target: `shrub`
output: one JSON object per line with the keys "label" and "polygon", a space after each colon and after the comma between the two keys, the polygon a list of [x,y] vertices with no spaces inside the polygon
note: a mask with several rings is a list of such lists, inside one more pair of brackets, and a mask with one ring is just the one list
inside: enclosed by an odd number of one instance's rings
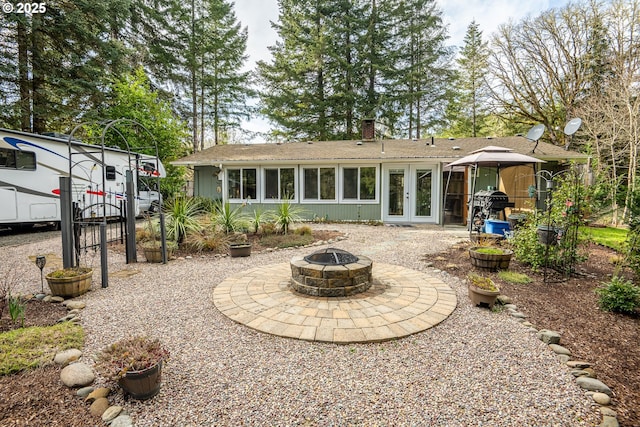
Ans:
{"label": "shrub", "polygon": [[596,292],[599,296],[599,305],[601,309],[608,311],[626,313],[633,313],[637,307],[640,307],[640,287],[636,286],[630,281],[615,275],[611,281],[596,289]]}
{"label": "shrub", "polygon": [[307,235],[311,235],[314,233],[313,232],[310,226],[306,225],[305,225],[295,229],[294,233],[303,236]]}

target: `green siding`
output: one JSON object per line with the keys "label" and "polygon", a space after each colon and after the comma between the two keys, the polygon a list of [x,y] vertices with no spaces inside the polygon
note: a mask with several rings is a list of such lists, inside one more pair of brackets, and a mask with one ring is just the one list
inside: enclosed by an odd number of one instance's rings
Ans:
{"label": "green siding", "polygon": [[[381,208],[379,204],[298,204],[297,206],[304,210],[300,215],[306,220],[311,220],[315,218],[320,218],[329,220],[364,221],[372,220],[377,221],[381,220],[380,212]],[[245,205],[242,211],[246,214],[251,214],[253,210],[259,208],[263,211],[277,211],[278,207],[278,203],[264,203],[264,204],[252,202],[250,205]],[[232,204],[232,208],[240,205],[238,204]]]}
{"label": "green siding", "polygon": [[223,198],[220,190],[218,192],[218,188],[222,189],[222,182],[216,177],[219,170],[217,167],[210,166],[194,167],[194,196],[198,196],[212,199],[214,200]]}

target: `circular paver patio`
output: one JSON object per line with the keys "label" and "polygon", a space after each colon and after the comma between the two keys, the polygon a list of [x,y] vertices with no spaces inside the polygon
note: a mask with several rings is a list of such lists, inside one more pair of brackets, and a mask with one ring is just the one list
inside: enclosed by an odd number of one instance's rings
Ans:
{"label": "circular paver patio", "polygon": [[370,342],[383,341],[403,337],[429,329],[446,319],[455,309],[457,301],[454,291],[439,279],[426,273],[395,265],[373,263],[373,284],[368,291],[348,297],[315,297],[299,294],[290,289],[291,270],[289,263],[280,263],[256,268],[228,277],[215,288],[213,294],[214,304],[224,315],[237,322],[259,331],[279,336],[311,341],[342,343]]}

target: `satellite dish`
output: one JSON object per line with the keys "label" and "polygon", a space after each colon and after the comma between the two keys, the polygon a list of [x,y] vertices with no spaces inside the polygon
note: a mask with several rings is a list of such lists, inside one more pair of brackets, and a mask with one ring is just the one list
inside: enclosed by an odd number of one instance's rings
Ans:
{"label": "satellite dish", "polygon": [[566,125],[564,129],[564,131],[565,135],[570,136],[572,135],[580,128],[582,121],[580,118],[572,118]]}
{"label": "satellite dish", "polygon": [[538,140],[542,135],[546,129],[545,125],[543,124],[538,124],[534,126],[527,132],[526,138],[532,141],[536,141],[537,142]]}

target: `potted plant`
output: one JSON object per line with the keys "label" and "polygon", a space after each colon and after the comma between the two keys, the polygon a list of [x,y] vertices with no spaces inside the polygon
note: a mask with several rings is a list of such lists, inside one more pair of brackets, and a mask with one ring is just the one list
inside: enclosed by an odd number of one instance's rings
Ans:
{"label": "potted plant", "polygon": [[236,233],[229,244],[229,255],[232,257],[243,257],[250,256],[252,246],[250,242],[248,242],[246,234],[240,233]]}
{"label": "potted plant", "polygon": [[502,248],[494,246],[474,246],[469,249],[469,255],[473,266],[489,270],[508,269],[511,258],[513,254],[512,250]]}
{"label": "potted plant", "polygon": [[485,304],[492,308],[500,292],[498,288],[495,284],[492,279],[474,274],[470,274],[468,277],[469,282],[468,291],[469,296],[474,306]]}
{"label": "potted plant", "polygon": [[56,270],[49,273],[45,276],[52,295],[70,298],[84,294],[90,289],[92,282],[93,269],[88,267],[82,267],[78,266],[69,268]]}
{"label": "potted plant", "polygon": [[145,400],[154,396],[159,392],[161,384],[161,371],[163,362],[170,356],[169,351],[161,344],[159,340],[141,336],[126,338],[109,345],[96,356],[96,370],[110,380],[118,383],[126,395],[139,400]]}
{"label": "potted plant", "polygon": [[[146,220],[144,232],[144,241],[140,244],[147,262],[159,263],[162,262],[162,242],[160,239],[159,225],[157,221],[154,221],[150,215],[146,215]],[[175,241],[166,240],[167,252],[167,257],[171,257],[172,253],[178,247]]]}

